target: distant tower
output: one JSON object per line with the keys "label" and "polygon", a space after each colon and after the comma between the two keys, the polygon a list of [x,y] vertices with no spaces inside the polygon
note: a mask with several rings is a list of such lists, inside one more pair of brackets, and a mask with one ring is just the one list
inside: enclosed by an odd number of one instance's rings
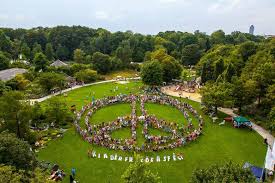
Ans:
{"label": "distant tower", "polygon": [[249,34],[255,35],[254,34],[254,29],[255,29],[254,25],[251,25],[249,29]]}

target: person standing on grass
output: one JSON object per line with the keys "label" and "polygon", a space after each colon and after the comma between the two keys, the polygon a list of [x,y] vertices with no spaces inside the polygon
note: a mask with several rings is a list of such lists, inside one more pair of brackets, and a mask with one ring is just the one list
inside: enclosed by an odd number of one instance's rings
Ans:
{"label": "person standing on grass", "polygon": [[76,170],[75,168],[72,168],[71,172],[73,177],[74,178],[75,178]]}

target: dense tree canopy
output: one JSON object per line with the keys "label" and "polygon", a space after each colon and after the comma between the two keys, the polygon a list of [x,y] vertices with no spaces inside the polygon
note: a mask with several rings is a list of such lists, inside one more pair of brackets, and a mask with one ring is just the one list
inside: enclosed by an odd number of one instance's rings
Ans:
{"label": "dense tree canopy", "polygon": [[111,70],[111,64],[110,57],[108,55],[98,52],[97,52],[93,54],[92,60],[94,68],[100,73],[105,74],[109,71]]}
{"label": "dense tree canopy", "polygon": [[23,102],[24,97],[23,97],[22,93],[15,91],[11,91],[13,92],[8,92],[3,95],[0,99],[0,121],[1,119],[0,131],[8,130],[16,134],[18,138],[23,138],[26,140],[31,141],[30,136],[29,126],[28,126],[31,119],[31,109],[27,102]]}
{"label": "dense tree canopy", "polygon": [[153,86],[161,85],[163,81],[163,69],[161,63],[157,60],[153,61],[152,61],[145,63],[142,67],[141,74],[142,80],[145,84]]}
{"label": "dense tree canopy", "polygon": [[222,182],[229,183],[234,182],[251,183],[256,182],[255,176],[251,173],[250,169],[244,169],[242,166],[233,164],[234,163],[230,162],[223,165],[213,165],[206,169],[197,169],[194,171],[190,182],[194,183],[211,182]]}
{"label": "dense tree canopy", "polygon": [[16,168],[23,169],[33,169],[36,165],[37,161],[34,153],[31,149],[30,145],[26,142],[18,139],[15,135],[3,132],[1,133],[0,134],[0,164],[3,164],[15,166]]}

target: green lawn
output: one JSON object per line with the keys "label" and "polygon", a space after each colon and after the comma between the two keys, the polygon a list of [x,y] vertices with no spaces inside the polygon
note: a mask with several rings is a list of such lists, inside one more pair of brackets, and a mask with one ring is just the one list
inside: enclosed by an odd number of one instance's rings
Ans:
{"label": "green lawn", "polygon": [[[223,163],[230,160],[241,164],[247,161],[258,166],[263,166],[266,150],[262,139],[256,132],[245,129],[235,129],[228,124],[224,126],[213,124],[207,116],[203,115],[205,121],[205,125],[203,131],[203,135],[193,142],[184,147],[155,153],[142,153],[142,155],[154,156],[159,155],[170,155],[174,152],[180,152],[184,154],[184,161],[154,163],[150,164],[152,171],[157,171],[163,182],[188,182],[193,170],[198,167],[202,168],[217,163]],[[65,133],[63,138],[50,142],[46,148],[42,149],[37,154],[39,159],[48,161],[59,164],[69,176],[71,167],[75,167],[77,171],[77,180],[83,183],[96,182],[104,183],[107,182],[121,182],[121,175],[127,167],[129,163],[99,159],[92,159],[87,157],[87,151],[92,148],[99,152],[106,152],[110,154],[126,155],[133,154],[120,151],[111,151],[104,148],[89,144],[81,139],[72,127]],[[121,93],[135,93],[140,92],[141,82],[132,82],[125,85],[112,83],[97,85],[86,87],[69,92],[67,97],[64,97],[68,104],[76,104],[78,109],[86,102],[88,97],[90,101],[90,93],[95,92],[95,97],[100,98],[109,95],[113,95]],[[106,107],[99,110],[92,116],[91,121],[94,123],[106,122],[114,119],[118,116],[122,116],[130,114],[130,105],[126,104],[119,104]],[[185,125],[186,123],[181,113],[172,107],[168,106],[163,106],[151,103],[144,105],[150,114],[155,114],[157,117]],[[130,128],[124,128],[112,133],[112,136],[118,138],[126,138],[131,135]],[[142,144],[144,140],[141,133],[142,125],[140,124],[137,131],[138,145]],[[199,111],[201,105],[191,101],[187,101]],[[164,133],[154,129],[149,129],[149,132],[155,134]],[[116,86],[120,89],[115,93],[110,91]],[[68,175],[64,182],[69,182]],[[138,114],[140,114],[138,103],[137,109]],[[194,124],[197,124],[194,119]],[[225,115],[220,114],[221,117]]]}

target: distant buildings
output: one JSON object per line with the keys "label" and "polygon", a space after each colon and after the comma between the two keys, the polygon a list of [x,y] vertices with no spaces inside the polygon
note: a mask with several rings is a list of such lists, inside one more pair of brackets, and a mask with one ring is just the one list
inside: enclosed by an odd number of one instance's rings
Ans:
{"label": "distant buildings", "polygon": [[275,35],[264,35],[264,38],[268,39],[269,38],[275,38]]}
{"label": "distant buildings", "polygon": [[254,29],[255,29],[254,25],[251,25],[249,29],[249,34],[254,35]]}
{"label": "distant buildings", "polygon": [[22,74],[28,71],[26,69],[16,68],[11,68],[13,69],[8,69],[0,71],[0,80],[7,81],[14,78],[17,74]]}
{"label": "distant buildings", "polygon": [[50,66],[58,67],[67,66],[69,65],[59,60],[55,60],[57,61],[53,62]]}

